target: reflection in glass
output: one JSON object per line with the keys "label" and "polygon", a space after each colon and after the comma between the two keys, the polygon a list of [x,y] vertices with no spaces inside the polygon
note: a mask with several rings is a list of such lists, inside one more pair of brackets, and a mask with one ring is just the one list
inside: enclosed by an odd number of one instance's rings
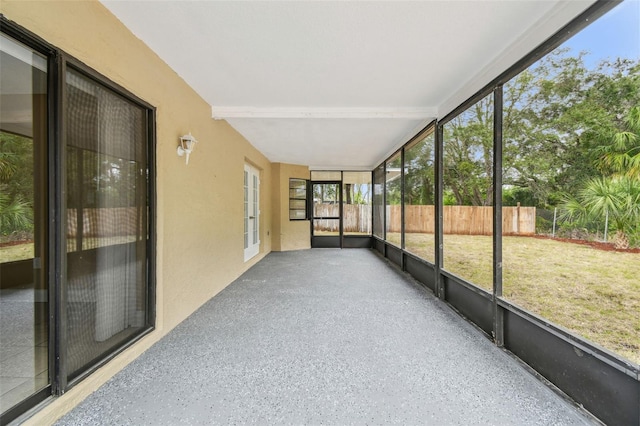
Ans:
{"label": "reflection in glass", "polygon": [[434,159],[434,134],[433,129],[405,148],[405,162],[404,193],[405,215],[405,250],[435,264],[435,245],[434,238],[435,220],[434,197],[435,184]]}
{"label": "reflection in glass", "polygon": [[47,100],[47,60],[35,52],[10,38],[0,35],[0,287],[0,412],[4,412],[49,385],[48,356],[48,294],[46,276],[46,204]]}
{"label": "reflection in glass", "polygon": [[401,153],[397,152],[386,163],[386,208],[385,212],[386,218],[386,241],[397,246],[401,246],[401,223],[402,219],[401,208],[401,186],[402,182],[401,175]]}
{"label": "reflection in glass", "polygon": [[343,226],[345,235],[371,235],[371,195],[371,172],[343,172]]}
{"label": "reflection in glass", "polygon": [[490,94],[444,125],[443,172],[443,269],[487,290],[492,291],[493,285],[493,253],[492,249],[493,217],[492,205],[493,191],[492,175],[493,159],[493,98]]}
{"label": "reflection in glass", "polygon": [[67,108],[65,112],[67,155],[66,203],[67,253],[66,307],[68,338],[67,358],[69,374],[72,378],[138,333],[148,324],[147,278],[148,194],[146,111],[70,69],[66,76]]}
{"label": "reflection in glass", "polygon": [[590,340],[636,363],[640,363],[640,184],[640,171],[633,167],[634,159],[640,164],[640,8],[639,2],[625,1],[504,85],[504,105],[503,216],[503,296],[510,301]]}

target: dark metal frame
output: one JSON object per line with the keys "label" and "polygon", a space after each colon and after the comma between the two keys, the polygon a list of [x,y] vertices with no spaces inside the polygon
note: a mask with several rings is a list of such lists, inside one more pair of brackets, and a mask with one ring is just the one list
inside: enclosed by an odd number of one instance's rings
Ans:
{"label": "dark metal frame", "polygon": [[435,148],[436,163],[435,168],[436,177],[435,182],[436,182],[435,217],[435,235],[434,239],[435,249],[435,294],[439,299],[445,300],[445,288],[442,276],[443,262],[443,233],[444,229],[443,224],[443,169],[444,165],[443,158],[443,127],[440,123],[436,123]]}
{"label": "dark metal frame", "polygon": [[[156,144],[155,107],[149,104],[73,57],[0,14],[1,32],[47,57],[47,110],[47,204],[46,208],[48,245],[46,279],[48,284],[49,362],[49,385],[24,400],[0,415],[0,425],[13,421],[49,397],[62,394],[153,330],[155,326],[156,304],[155,286],[156,280],[156,208],[157,202],[156,179]],[[63,194],[66,176],[64,163],[66,149],[64,141],[65,75],[68,66],[88,77],[114,93],[144,108],[146,112],[148,184],[147,193],[149,214],[146,245],[147,255],[147,300],[146,327],[126,342],[101,358],[72,380],[68,381],[68,373],[66,369],[67,325],[65,304],[66,294],[64,282],[66,275],[66,243],[63,212],[66,204]]]}
{"label": "dark metal frame", "polygon": [[375,213],[374,207],[375,203],[375,195],[376,175],[377,171],[381,168],[382,172],[382,179],[383,179],[380,183],[382,186],[382,205],[386,204],[384,198],[385,190],[385,185],[384,178],[386,174],[386,161],[381,163],[378,167],[374,168],[371,173],[372,191],[372,202],[371,200],[372,208],[372,232],[371,236],[381,241],[385,240],[385,216],[387,215],[381,214],[381,229],[382,237],[375,235],[375,221],[374,217]]}
{"label": "dark metal frame", "polygon": [[[339,217],[324,217],[318,218],[315,216],[313,203],[310,203],[311,216],[310,217],[311,245],[312,248],[342,248],[343,244],[342,239],[343,213],[342,202],[343,198],[342,189],[342,173],[340,180],[315,181],[315,180],[310,181],[311,192],[310,193],[313,198],[313,186],[317,184],[334,184],[338,186],[339,195],[338,199],[339,207]],[[317,219],[339,220],[339,236],[314,236],[314,221]]]}
{"label": "dark metal frame", "polygon": [[[375,185],[375,170],[382,166],[384,167],[382,184],[384,213],[381,218],[383,222],[382,231],[384,237],[380,238],[372,232],[372,246],[386,257],[390,258],[395,263],[403,270],[408,270],[409,268],[417,274],[422,275],[429,283],[430,288],[437,294],[437,281],[429,280],[423,273],[416,269],[416,265],[420,265],[434,271],[436,267],[434,264],[411,253],[405,250],[405,207],[404,200],[401,204],[401,239],[400,246],[388,243],[386,239],[387,217],[386,213],[387,199],[387,181],[386,176],[388,160],[392,157],[400,155],[401,162],[400,172],[401,192],[401,199],[405,200],[405,151],[413,146],[414,143],[430,132],[434,132],[434,142],[436,145],[434,156],[434,161],[435,165],[434,172],[437,178],[438,165],[438,130],[437,121],[433,120],[423,128],[399,149],[372,171],[372,184]],[[436,178],[434,190],[436,195],[436,231],[438,225],[438,183]],[[438,233],[436,232],[436,245],[438,245]],[[438,254],[436,250],[436,266],[438,261]],[[376,223],[372,223],[372,231],[375,224]],[[372,197],[372,209],[374,207]]]}
{"label": "dark metal frame", "polygon": [[404,200],[404,183],[403,176],[404,154],[404,146],[392,153],[384,163],[383,190],[383,200],[384,212],[383,217],[384,219],[383,232],[385,243],[385,251],[384,255],[399,265],[401,269],[404,269],[404,261],[403,257],[404,249],[403,237],[404,225],[404,206],[401,207],[401,238],[400,245],[392,244],[387,242],[387,229],[388,225],[387,216],[387,172],[389,161],[392,157],[399,156],[401,164],[400,167],[401,171],[400,180],[401,196]]}
{"label": "dark metal frame", "polygon": [[[599,0],[556,33],[453,110],[436,123],[436,228],[435,243],[436,259],[434,265],[390,244],[385,240],[374,236],[374,249],[409,273],[460,314],[475,325],[494,342],[526,365],[556,392],[608,424],[640,425],[640,365],[635,364],[607,350],[504,299],[502,295],[502,147],[503,85],[515,76],[622,1]],[[442,207],[443,203],[443,125],[489,94],[494,98],[494,140],[493,183],[494,187],[493,268],[494,285],[491,293],[443,269],[443,249],[442,245],[443,225]]]}
{"label": "dark metal frame", "polygon": [[502,280],[503,276],[502,269],[502,204],[503,140],[502,136],[503,116],[503,86],[501,85],[494,89],[493,93],[494,99],[494,133],[493,137],[494,141],[493,150],[493,198],[492,202],[493,206],[493,286],[493,329],[492,333],[496,345],[500,347],[504,346],[504,314],[502,309],[498,306],[497,301],[498,297],[502,297]]}
{"label": "dark metal frame", "polygon": [[371,187],[371,218],[372,222],[371,233],[370,235],[345,235],[344,230],[344,184],[345,186],[344,178],[344,174],[349,172],[356,173],[367,173],[369,172],[358,170],[343,170],[341,173],[341,184],[342,188],[341,193],[343,198],[343,202],[341,202],[341,216],[343,217],[341,223],[341,248],[372,248],[373,222],[373,176],[371,173],[371,179],[370,183]]}
{"label": "dark metal frame", "polygon": [[[332,180],[308,180],[309,188],[308,193],[313,197],[312,187],[314,183],[338,183],[340,186],[340,205],[339,209],[340,219],[340,223],[339,248],[371,248],[373,241],[372,235],[344,235],[344,172],[365,173],[370,173],[362,171],[345,170],[340,171],[341,175],[340,181]],[[313,202],[308,202],[308,218],[311,222],[311,248],[337,248],[336,243],[325,243],[322,241],[329,241],[337,236],[319,236],[314,239],[313,230]],[[371,218],[372,233],[373,235],[373,209],[372,211]],[[371,186],[373,191],[373,171],[371,174]],[[339,219],[335,217],[325,219]],[[371,198],[373,202],[373,193],[372,191]],[[372,202],[371,208],[374,207]]]}

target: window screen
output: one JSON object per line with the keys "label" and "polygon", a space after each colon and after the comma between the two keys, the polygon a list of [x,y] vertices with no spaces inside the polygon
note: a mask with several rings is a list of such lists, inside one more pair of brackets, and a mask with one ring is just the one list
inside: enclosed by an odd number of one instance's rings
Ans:
{"label": "window screen", "polygon": [[66,75],[65,135],[66,139],[66,232],[67,244],[66,309],[68,329],[67,370],[72,378],[138,333],[148,324],[147,244],[148,234],[148,165],[147,152],[148,140],[146,110],[74,70],[69,70]]}

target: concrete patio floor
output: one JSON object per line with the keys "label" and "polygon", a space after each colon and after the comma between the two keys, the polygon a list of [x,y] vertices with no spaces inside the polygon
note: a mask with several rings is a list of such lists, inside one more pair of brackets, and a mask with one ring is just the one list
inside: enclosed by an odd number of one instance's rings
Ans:
{"label": "concrete patio floor", "polygon": [[316,249],[292,252],[272,253],[211,300],[57,423],[61,425],[113,424],[118,425],[229,424],[320,424],[543,425],[575,425],[594,424],[592,419],[561,398],[428,291],[369,250]]}

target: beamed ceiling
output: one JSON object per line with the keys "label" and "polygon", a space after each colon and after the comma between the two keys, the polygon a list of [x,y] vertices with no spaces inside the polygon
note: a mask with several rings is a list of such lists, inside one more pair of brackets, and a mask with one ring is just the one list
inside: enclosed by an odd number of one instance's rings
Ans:
{"label": "beamed ceiling", "polygon": [[595,1],[528,1],[524,0],[422,1],[124,1],[101,0],[105,6],[156,53],[212,106],[212,119],[225,119],[272,161],[308,165],[313,169],[370,170],[435,118],[441,118],[591,5]]}

